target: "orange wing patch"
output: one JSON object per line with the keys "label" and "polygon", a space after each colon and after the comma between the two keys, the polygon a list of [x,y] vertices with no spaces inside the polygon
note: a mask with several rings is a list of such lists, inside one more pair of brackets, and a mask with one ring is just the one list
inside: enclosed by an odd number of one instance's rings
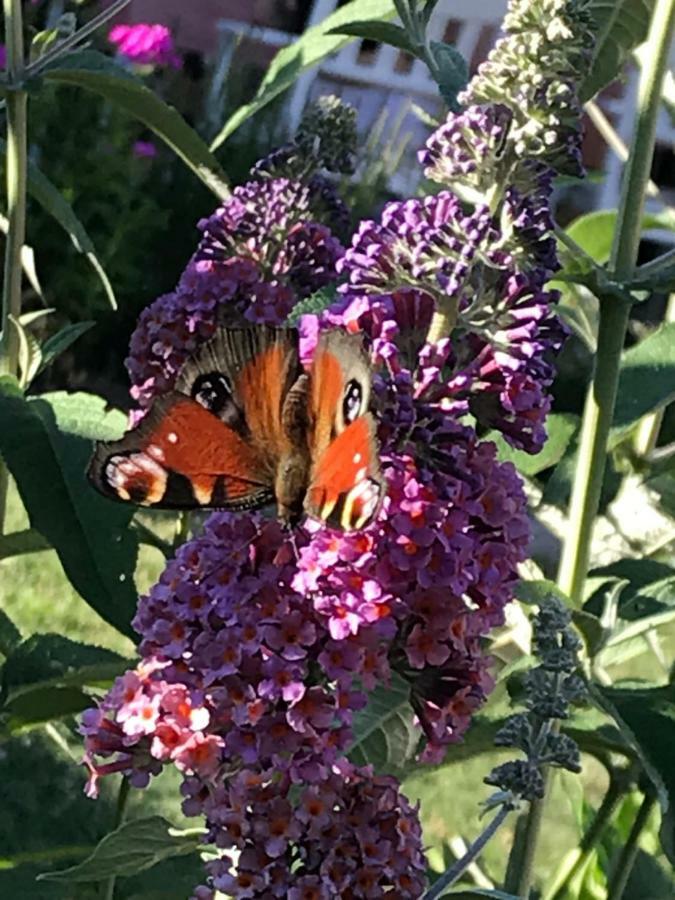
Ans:
{"label": "orange wing patch", "polygon": [[370,415],[365,415],[356,420],[331,442],[315,464],[311,483],[305,501],[305,510],[311,516],[322,520],[333,526],[347,531],[363,528],[375,518],[381,505],[385,486],[380,473],[374,431],[374,423]]}
{"label": "orange wing patch", "polygon": [[89,466],[88,475],[93,484],[108,497],[141,505],[187,509],[201,506],[240,509],[260,507],[273,499],[272,474],[252,448],[240,435],[199,404],[181,394],[173,393],[158,400],[144,420],[118,442],[98,444]]}

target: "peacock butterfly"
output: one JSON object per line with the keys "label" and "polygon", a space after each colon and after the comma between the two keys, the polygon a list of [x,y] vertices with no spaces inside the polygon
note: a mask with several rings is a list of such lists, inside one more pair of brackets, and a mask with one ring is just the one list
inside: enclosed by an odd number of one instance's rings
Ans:
{"label": "peacock butterfly", "polygon": [[158,398],[140,423],[116,442],[98,442],[88,468],[88,478],[99,491],[113,499],[151,507],[176,509],[217,508],[235,510],[257,509],[275,501],[279,518],[288,525],[296,525],[304,513],[346,532],[364,527],[374,520],[386,489],[379,464],[374,417],[370,414],[371,368],[358,336],[335,329],[321,334],[308,372],[300,363],[298,333],[294,329],[259,326],[249,328],[221,328],[181,368],[173,390]]}

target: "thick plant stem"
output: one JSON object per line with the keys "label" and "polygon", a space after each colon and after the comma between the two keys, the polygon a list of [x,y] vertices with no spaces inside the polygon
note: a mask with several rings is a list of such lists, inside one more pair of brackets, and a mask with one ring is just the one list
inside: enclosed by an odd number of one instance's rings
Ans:
{"label": "thick plant stem", "polygon": [[[558,576],[558,585],[578,605],[588,568],[592,528],[598,509],[607,453],[607,440],[613,416],[621,355],[629,311],[627,302],[609,296],[600,298],[600,319],[596,370],[587,397],[583,418],[578,460],[569,513],[567,533]],[[620,282],[627,280],[634,270],[639,245],[645,193],[650,171],[661,91],[675,19],[675,0],[657,0],[647,42],[646,62],[641,74],[638,95],[638,117],[624,179],[610,263],[610,279]]]}
{"label": "thick plant stem", "polygon": [[574,482],[567,523],[567,539],[563,549],[557,583],[571,599],[574,606],[579,605],[589,563],[592,529],[598,509],[606,461],[608,437],[613,417],[621,358],[630,309],[628,302],[609,296],[600,298],[600,317],[596,365],[594,377],[586,398]]}
{"label": "thick plant stem", "polygon": [[[613,418],[622,353],[630,306],[628,302],[612,296],[601,296],[597,355],[594,376],[587,395],[582,423],[578,457],[567,524],[567,534],[558,575],[558,584],[574,605],[579,606],[589,564],[593,524],[597,515],[607,455],[608,438]],[[645,56],[646,62],[641,73],[638,95],[638,115],[623,183],[609,269],[610,281],[628,281],[636,264],[645,194],[650,172],[661,91],[675,20],[675,0],[657,0],[650,26]],[[517,841],[512,851],[521,862],[518,874],[518,895],[528,900],[534,874],[534,865],[545,799],[531,804],[521,841]]]}
{"label": "thick plant stem", "polygon": [[645,796],[636,817],[628,837],[622,849],[615,868],[611,876],[608,887],[608,896],[614,900],[621,900],[631,874],[638,850],[638,841],[655,804],[655,797],[650,794]]}
{"label": "thick plant stem", "polygon": [[[0,343],[0,374],[17,375],[19,336],[11,320],[19,318],[21,306],[21,286],[22,276],[21,253],[25,237],[26,211],[27,129],[27,93],[19,87],[24,73],[23,29],[21,0],[3,0],[7,57],[7,66],[10,89],[7,94],[7,112],[6,192],[8,227],[5,249],[1,322],[2,336]],[[5,513],[8,482],[8,472],[0,461],[0,535],[4,530]]]}

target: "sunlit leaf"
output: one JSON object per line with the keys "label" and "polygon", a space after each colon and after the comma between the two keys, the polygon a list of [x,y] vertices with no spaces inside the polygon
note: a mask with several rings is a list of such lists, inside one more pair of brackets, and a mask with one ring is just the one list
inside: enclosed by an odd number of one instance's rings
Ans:
{"label": "sunlit leaf", "polygon": [[291,86],[303,72],[314,66],[352,40],[349,35],[334,33],[353,22],[381,20],[392,18],[395,13],[394,3],[389,0],[352,0],[339,8],[320,23],[306,30],[300,37],[287,47],[282,48],[274,57],[253,99],[239,108],[227,121],[210,146],[214,151],[237,129],[247,120]]}
{"label": "sunlit leaf", "polygon": [[199,829],[193,829],[187,833],[177,832],[169,822],[160,816],[152,816],[127,822],[103,838],[89,857],[77,865],[61,871],[45,873],[39,876],[39,880],[54,882],[97,882],[115,876],[130,876],[145,870],[168,858],[196,853],[203,837]]}
{"label": "sunlit leaf", "polygon": [[[65,394],[51,399],[37,398],[25,399],[7,377],[0,380],[0,451],[15,481],[32,526],[42,534],[56,550],[65,572],[73,586],[100,615],[124,633],[133,637],[130,621],[134,613],[137,599],[133,580],[137,551],[137,538],[128,526],[135,510],[106,500],[87,484],[84,473],[91,453],[91,444],[79,434],[99,431],[95,436],[106,437],[111,431],[105,412],[100,418],[100,432],[91,422],[92,405],[76,394],[68,401]],[[67,422],[71,431],[61,429]],[[103,401],[96,397],[102,411]]]}
{"label": "sunlit leaf", "polygon": [[618,76],[632,49],[645,40],[656,0],[591,0],[589,10],[596,24],[596,37],[590,70],[580,90],[582,102],[590,99]]}
{"label": "sunlit leaf", "polygon": [[533,455],[515,449],[508,444],[499,432],[489,432],[484,439],[496,442],[500,460],[513,463],[521,474],[531,477],[557,464],[563,455],[579,426],[579,417],[573,414],[565,413],[554,413],[548,416],[546,423],[548,438],[542,450],[538,453]]}
{"label": "sunlit leaf", "polygon": [[393,46],[415,55],[415,49],[405,29],[399,25],[383,21],[370,21],[349,22],[328,32],[328,34],[344,35],[366,39]]}

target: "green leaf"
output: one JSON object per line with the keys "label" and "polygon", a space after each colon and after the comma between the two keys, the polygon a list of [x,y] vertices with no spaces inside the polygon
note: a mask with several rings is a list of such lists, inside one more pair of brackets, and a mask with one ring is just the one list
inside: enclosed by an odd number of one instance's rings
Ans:
{"label": "green leaf", "polygon": [[[96,273],[112,308],[117,309],[117,303],[112,286],[104,269],[100,262],[94,246],[87,232],[71,206],[60,191],[42,172],[36,164],[29,159],[27,171],[27,187],[30,194],[40,205],[63,229],[69,236],[76,250],[84,255]],[[5,145],[2,141],[0,148],[5,149]]]}
{"label": "green leaf", "polygon": [[127,822],[103,838],[89,857],[77,865],[58,872],[42,873],[37,880],[75,883],[103,881],[113,876],[130,876],[150,868],[163,860],[173,857],[196,853],[200,846],[202,831],[194,828],[187,833],[178,832],[167,820],[160,816],[153,816]]}
{"label": "green leaf", "polygon": [[18,356],[20,375],[20,386],[25,389],[32,381],[39,368],[42,358],[39,342],[23,326],[13,315],[8,317],[10,327],[14,328],[18,336]]}
{"label": "green leaf", "polygon": [[369,694],[367,706],[356,714],[353,728],[354,740],[349,753],[350,759],[358,765],[372,764],[376,771],[388,771],[392,768],[401,769],[413,758],[419,743],[419,734],[413,723],[414,715],[410,702],[410,686],[400,677],[394,676],[390,687],[379,686]]}
{"label": "green leaf", "polygon": [[[31,246],[24,244],[21,249],[21,264],[25,274],[31,286],[37,295],[42,299],[44,299],[43,291],[36,271],[34,250]],[[0,214],[0,230],[6,235],[9,230],[9,222],[5,215]]]}
{"label": "green leaf", "polygon": [[39,532],[31,528],[30,528],[4,535],[0,535],[0,560],[14,556],[51,549],[51,545]]}
{"label": "green leaf", "polygon": [[66,350],[80,337],[92,328],[96,323],[92,321],[84,321],[65,326],[55,334],[46,340],[41,349],[42,353],[42,359],[38,372],[42,371],[61,354]]}
{"label": "green leaf", "polygon": [[77,28],[77,22],[76,15],[71,12],[66,12],[60,16],[56,23],[55,27],[41,31],[34,35],[30,45],[29,58],[31,63],[39,59],[49,51],[54,50],[58,44],[65,39],[73,36]]}
{"label": "green leaf", "polygon": [[589,10],[596,24],[596,38],[590,70],[581,88],[580,94],[582,103],[590,99],[618,76],[632,49],[645,40],[656,0],[592,0]]}
{"label": "green leaf", "polygon": [[515,449],[508,444],[499,432],[490,432],[485,436],[486,440],[493,441],[497,446],[499,459],[506,462],[511,462],[523,475],[531,477],[557,464],[563,456],[569,444],[579,427],[579,416],[567,413],[552,413],[547,419],[548,438],[543,448],[539,453],[533,455]]}
{"label": "green leaf", "polygon": [[647,290],[651,292],[655,291],[670,293],[675,290],[675,249],[672,249],[637,268],[629,284],[630,290]]}
{"label": "green leaf", "polygon": [[568,608],[571,604],[571,601],[554,582],[546,579],[540,579],[531,581],[521,580],[517,583],[514,591],[515,597],[525,604],[539,606],[553,598],[560,599]]}
{"label": "green leaf", "polygon": [[[9,379],[0,379],[0,451],[16,483],[33,528],[37,529],[53,546],[70,581],[83,598],[105,619],[125,634],[133,638],[130,622],[134,613],[137,599],[133,580],[137,551],[137,540],[129,525],[134,509],[106,500],[89,486],[84,474],[91,452],[90,443],[75,433],[59,430],[59,423],[72,424],[73,430],[98,432],[104,438],[111,430],[106,415],[102,414],[96,428],[82,413],[81,395],[74,395],[71,402],[66,395],[25,400]],[[99,400],[101,414],[103,402]]]}
{"label": "green leaf", "polygon": [[21,632],[8,615],[0,608],[0,653],[7,657],[13,649],[21,643],[22,637]]}
{"label": "green leaf", "polygon": [[331,30],[328,34],[344,35],[372,40],[399,48],[413,55],[418,55],[405,29],[399,25],[393,23],[377,21],[355,21]]}
{"label": "green leaf", "polygon": [[65,55],[45,69],[43,78],[54,83],[72,85],[96,93],[141,122],[168,145],[220,200],[229,195],[226,176],[217,160],[199,136],[173,107],[165,103],[141,82],[108,57],[93,50],[85,50]]}
{"label": "green leaf", "polygon": [[10,701],[16,697],[39,687],[56,686],[83,686],[109,681],[126,670],[133,662],[105,648],[79,643],[57,634],[35,634],[18,645],[7,658],[2,673],[2,695]]}
{"label": "green leaf", "polygon": [[328,308],[337,298],[337,291],[335,285],[330,285],[321,288],[308,297],[298,302],[293,308],[287,319],[287,324],[297,327],[299,321],[302,316],[310,314],[318,315]]}
{"label": "green leaf", "polygon": [[[591,576],[605,576],[623,579],[628,582],[621,595],[618,608],[618,614],[624,620],[631,621],[663,612],[675,606],[675,569],[663,563],[648,559],[623,559],[604,567],[593,570]],[[595,593],[587,602],[592,606],[598,606]]]}
{"label": "green leaf", "polygon": [[675,685],[671,684],[664,687],[652,688],[613,688],[594,685],[591,694],[600,707],[613,717],[625,738],[637,752],[646,773],[655,788],[663,813],[661,836],[662,845],[671,863],[675,863],[675,819],[673,814],[675,801],[675,767],[673,763],[673,748],[675,744]]}
{"label": "green leaf", "polygon": [[53,411],[57,427],[62,431],[90,440],[116,440],[124,434],[127,426],[127,416],[118,409],[108,409],[105,399],[97,395],[82,392],[72,393],[60,391],[41,394],[40,399],[48,403]]}
{"label": "green leaf", "polygon": [[243,105],[229,118],[211,145],[211,150],[215,150],[243,123],[291,86],[303,72],[319,63],[330,54],[334,53],[351,40],[351,36],[335,33],[354,22],[390,19],[395,15],[394,3],[389,0],[351,0],[317,25],[306,30],[302,36],[276,54],[254,96],[250,102]]}
{"label": "green leaf", "polygon": [[609,438],[610,449],[615,447],[632,427],[646,414],[665,407],[675,396],[675,323],[666,323],[646,338],[625,352],[622,359],[613,426]]}
{"label": "green leaf", "polygon": [[[596,263],[602,265],[609,261],[618,214],[616,209],[611,210],[597,210],[583,215],[574,220],[566,229],[567,235]],[[641,226],[642,231],[653,229],[675,230],[675,217],[673,213],[667,210],[661,213],[651,214],[645,214],[642,219]]]}
{"label": "green leaf", "polygon": [[0,727],[8,735],[14,735],[59,719],[78,714],[92,705],[91,697],[77,687],[45,687],[19,695],[0,709]]}
{"label": "green leaf", "polygon": [[451,110],[458,112],[460,108],[457,98],[458,93],[466,87],[469,75],[467,62],[455,47],[447,43],[432,41],[430,47],[438,70],[437,79],[441,95]]}

